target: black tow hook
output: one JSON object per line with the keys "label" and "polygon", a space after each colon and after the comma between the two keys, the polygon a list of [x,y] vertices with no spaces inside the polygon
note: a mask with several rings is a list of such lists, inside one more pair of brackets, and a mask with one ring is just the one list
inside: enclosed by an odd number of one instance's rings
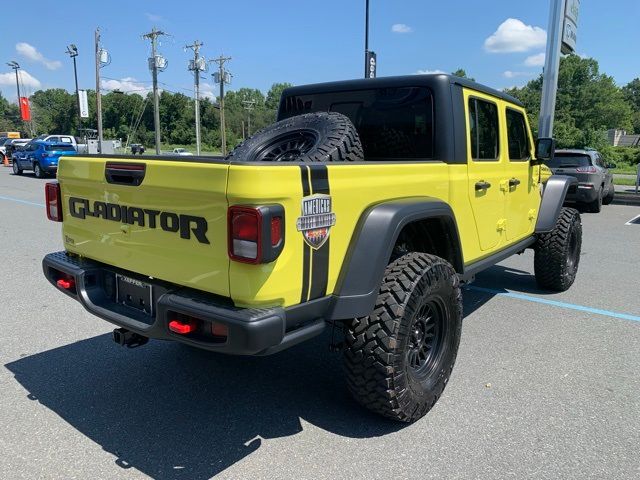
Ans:
{"label": "black tow hook", "polygon": [[114,342],[122,346],[126,346],[128,348],[134,348],[139,347],[146,344],[149,340],[149,338],[130,331],[124,328],[118,328],[113,331],[113,338]]}

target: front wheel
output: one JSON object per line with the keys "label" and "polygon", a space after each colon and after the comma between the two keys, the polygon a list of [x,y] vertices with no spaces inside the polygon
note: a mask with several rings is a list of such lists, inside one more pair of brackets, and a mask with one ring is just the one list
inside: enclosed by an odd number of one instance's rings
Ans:
{"label": "front wheel", "polygon": [[579,212],[572,208],[562,208],[553,231],[539,235],[535,246],[534,267],[536,281],[540,287],[559,292],[566,291],[574,282],[577,272],[580,259],[582,235],[582,226]]}
{"label": "front wheel", "polygon": [[441,258],[428,254],[413,252],[400,257],[387,266],[384,277],[374,309],[369,316],[355,319],[347,328],[344,361],[348,386],[355,399],[365,407],[379,414],[398,421],[413,422],[425,415],[434,405],[443,392],[454,366],[461,334],[462,320],[462,301],[458,277],[452,266]]}
{"label": "front wheel", "polygon": [[612,203],[614,198],[615,192],[615,188],[613,182],[610,187],[610,189],[606,196],[603,199],[603,205],[608,205]]}
{"label": "front wheel", "polygon": [[34,172],[36,177],[40,179],[42,179],[46,177],[46,173],[45,172],[42,168],[39,163],[36,162],[34,165]]}
{"label": "front wheel", "polygon": [[14,176],[15,175],[22,175],[23,171],[19,166],[17,161],[15,159],[12,166]]}

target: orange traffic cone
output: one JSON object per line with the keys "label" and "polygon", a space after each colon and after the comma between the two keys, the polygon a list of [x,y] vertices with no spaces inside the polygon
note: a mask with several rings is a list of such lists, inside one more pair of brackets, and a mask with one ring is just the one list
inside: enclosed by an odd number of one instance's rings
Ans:
{"label": "orange traffic cone", "polygon": [[5,167],[9,167],[10,165],[8,158],[6,155],[3,155],[3,164]]}

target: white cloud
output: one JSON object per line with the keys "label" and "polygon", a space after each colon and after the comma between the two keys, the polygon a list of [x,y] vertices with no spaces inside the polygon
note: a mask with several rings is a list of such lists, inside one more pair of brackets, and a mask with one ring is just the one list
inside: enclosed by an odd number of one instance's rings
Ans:
{"label": "white cloud", "polygon": [[494,33],[485,40],[484,47],[488,52],[495,53],[525,52],[535,48],[545,47],[546,43],[546,32],[542,28],[524,24],[520,19],[508,18],[498,28]]}
{"label": "white cloud", "polygon": [[145,13],[145,15],[150,22],[163,22],[164,20],[165,19],[161,16],[157,14],[151,13]]}
{"label": "white cloud", "polygon": [[446,73],[442,70],[438,69],[432,70],[424,69],[418,69],[414,74],[422,75],[425,74],[441,74]]}
{"label": "white cloud", "polygon": [[399,24],[393,24],[391,28],[391,32],[397,33],[404,34],[413,32],[413,28],[407,25],[402,23],[397,23]]}
{"label": "white cloud", "polygon": [[[41,82],[30,74],[24,69],[19,69],[19,75],[21,86],[23,86],[35,90],[41,88]],[[0,85],[15,87],[15,74],[12,70],[12,72],[0,74]],[[23,95],[27,92],[21,92]]]}
{"label": "white cloud", "polygon": [[153,89],[149,85],[138,81],[132,77],[126,77],[119,80],[113,79],[101,79],[101,89],[110,91],[117,90],[127,93],[136,93],[145,96]]}
{"label": "white cloud", "polygon": [[15,45],[17,53],[30,60],[41,63],[49,70],[55,70],[61,67],[62,63],[56,60],[50,60],[46,58],[33,46],[25,42],[20,42]]}
{"label": "white cloud", "polygon": [[204,82],[200,84],[200,98],[206,98],[214,102],[216,101],[216,96],[214,92],[214,85],[211,84],[206,82]]}
{"label": "white cloud", "polygon": [[529,72],[524,72],[512,71],[508,70],[504,72],[503,71],[503,76],[510,79],[520,77],[525,77],[532,76],[533,74]]}
{"label": "white cloud", "polygon": [[526,58],[524,62],[524,65],[528,67],[540,67],[544,66],[545,60],[545,53],[541,53],[533,55],[532,55]]}

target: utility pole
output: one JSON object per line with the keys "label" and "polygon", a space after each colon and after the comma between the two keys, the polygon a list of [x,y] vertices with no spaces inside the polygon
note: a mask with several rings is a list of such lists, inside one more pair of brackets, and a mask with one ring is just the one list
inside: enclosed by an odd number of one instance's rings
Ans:
{"label": "utility pole", "polygon": [[212,60],[218,64],[218,71],[214,75],[214,81],[220,84],[220,95],[219,99],[220,111],[222,155],[226,157],[226,133],[225,128],[224,105],[224,84],[229,82],[227,80],[227,75],[231,75],[225,70],[224,65],[226,62],[231,60],[231,57],[226,57],[222,56]]}
{"label": "utility pole", "polygon": [[[160,155],[161,152],[160,147],[161,140],[160,129],[159,106],[159,100],[157,80],[159,63],[159,59],[157,55],[157,37],[160,36],[167,35],[164,31],[157,30],[154,26],[151,32],[143,35],[143,39],[151,39],[152,56],[149,60],[149,65],[152,72],[153,87],[154,107],[154,118],[155,140],[155,146],[156,154]],[[163,69],[167,65],[163,65]]]}
{"label": "utility pole", "polygon": [[200,155],[201,143],[200,120],[199,92],[200,72],[206,68],[206,61],[199,56],[199,50],[203,43],[196,40],[193,44],[185,46],[185,48],[191,48],[194,53],[194,59],[189,64],[188,70],[193,71],[194,77],[195,110],[196,154],[196,155]]}
{"label": "utility pole", "polygon": [[102,119],[102,109],[100,85],[100,73],[101,61],[100,56],[101,52],[100,43],[100,30],[98,26],[95,31],[95,65],[96,87],[96,103],[97,119],[98,141],[98,149],[99,153],[102,153],[103,130]]}
{"label": "utility pole", "polygon": [[82,122],[80,105],[79,92],[77,70],[76,58],[78,55],[78,50],[75,44],[70,44],[67,48],[66,53],[73,59],[75,86],[76,100],[79,118],[81,123]]}
{"label": "utility pole", "polygon": [[243,100],[242,103],[244,107],[245,111],[246,109],[248,113],[247,136],[248,137],[252,136],[251,135],[251,112],[254,108],[256,101],[254,100]]}

